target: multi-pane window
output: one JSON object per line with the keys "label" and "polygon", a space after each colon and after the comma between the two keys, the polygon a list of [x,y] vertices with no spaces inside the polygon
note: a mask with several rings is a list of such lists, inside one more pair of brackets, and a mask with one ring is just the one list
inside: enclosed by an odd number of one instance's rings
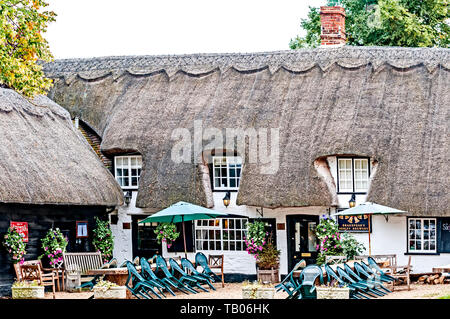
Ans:
{"label": "multi-pane window", "polygon": [[408,242],[409,252],[436,252],[436,219],[432,218],[409,218],[408,221]]}
{"label": "multi-pane window", "polygon": [[142,168],[142,156],[115,156],[115,177],[119,184],[122,188],[133,189],[137,189],[139,185],[139,181]]}
{"label": "multi-pane window", "polygon": [[238,190],[240,181],[242,166],[242,161],[241,157],[234,156],[220,157],[215,156],[213,159],[213,180],[214,190]]}
{"label": "multi-pane window", "polygon": [[369,160],[366,158],[338,158],[338,191],[341,193],[349,192],[350,193],[362,193],[367,192],[369,180]]}
{"label": "multi-pane window", "polygon": [[245,250],[244,238],[246,233],[246,227],[247,219],[235,218],[231,218],[233,219],[197,220],[195,226],[195,234],[196,250],[215,250],[238,251]]}

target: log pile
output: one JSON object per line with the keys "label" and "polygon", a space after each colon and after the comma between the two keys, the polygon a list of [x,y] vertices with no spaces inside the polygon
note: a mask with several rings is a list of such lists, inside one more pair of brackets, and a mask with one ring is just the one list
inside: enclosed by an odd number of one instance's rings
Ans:
{"label": "log pile", "polygon": [[443,284],[447,282],[449,282],[449,280],[445,275],[437,274],[433,274],[429,275],[424,275],[420,277],[419,277],[417,282],[420,284],[431,284],[429,285]]}

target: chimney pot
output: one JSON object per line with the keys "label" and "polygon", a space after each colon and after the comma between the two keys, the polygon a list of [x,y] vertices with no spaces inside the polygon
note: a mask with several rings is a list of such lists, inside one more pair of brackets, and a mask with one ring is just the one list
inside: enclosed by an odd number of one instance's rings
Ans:
{"label": "chimney pot", "polygon": [[321,32],[321,46],[328,46],[345,45],[346,41],[345,28],[345,9],[340,6],[320,6]]}

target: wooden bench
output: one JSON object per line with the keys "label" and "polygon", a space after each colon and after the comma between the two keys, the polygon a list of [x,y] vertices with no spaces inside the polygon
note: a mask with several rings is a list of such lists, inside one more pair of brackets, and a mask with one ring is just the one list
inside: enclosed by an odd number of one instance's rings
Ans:
{"label": "wooden bench", "polygon": [[[370,255],[377,263],[380,267],[388,270],[388,272],[392,272],[392,268],[397,266],[397,258],[396,254],[385,254],[383,255]],[[368,255],[363,255],[359,256],[354,256],[355,260],[365,260],[370,256]]]}
{"label": "wooden bench", "polygon": [[71,253],[67,252],[63,254],[63,258],[67,281],[67,288],[72,288],[80,286],[81,282],[85,282],[89,281],[93,279],[93,277],[89,275],[89,271],[93,269],[99,269],[103,266],[103,261],[100,252],[83,252]]}

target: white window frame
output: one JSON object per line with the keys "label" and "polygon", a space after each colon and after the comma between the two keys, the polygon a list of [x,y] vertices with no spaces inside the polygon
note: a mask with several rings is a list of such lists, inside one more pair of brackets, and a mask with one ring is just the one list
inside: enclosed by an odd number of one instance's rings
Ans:
{"label": "white window frame", "polygon": [[[370,162],[369,158],[359,157],[337,157],[336,167],[337,173],[337,190],[338,194],[353,193],[357,193],[361,194],[367,193],[370,179]],[[343,174],[340,172],[344,172],[342,171],[351,172],[351,179],[345,179],[346,181],[350,181],[352,186],[351,188],[341,188],[341,182]],[[367,188],[361,188],[357,189],[356,186],[356,172],[366,173],[362,178],[357,181],[362,182],[366,182]],[[366,161],[367,165],[367,169],[359,168],[355,168],[355,162],[361,162]],[[350,162],[350,168],[346,167],[344,170],[340,168],[340,161],[345,161]]]}
{"label": "white window frame", "polygon": [[[242,173],[242,158],[239,156],[212,156],[212,169],[213,179],[212,184],[213,190],[227,191],[230,190],[239,190],[240,181]],[[216,186],[216,179],[222,179],[222,176],[216,176],[216,167],[215,163],[216,159],[225,159],[226,163],[226,170],[227,174],[226,178],[228,186]],[[230,164],[235,164],[240,165],[240,172],[239,176],[230,177]],[[234,187],[229,186],[230,184],[230,179],[236,179],[236,186]],[[217,167],[220,171],[221,171],[221,167]]]}
{"label": "white window frame", "polygon": [[[195,246],[196,251],[234,251],[238,252],[245,251],[246,247],[244,238],[247,233],[246,223],[248,222],[248,218],[220,218],[222,219],[195,220],[194,234]],[[227,232],[234,232],[234,239],[230,239],[231,235],[228,239],[224,239],[224,233]],[[203,233],[207,235],[206,238],[198,238],[197,232]],[[241,228],[236,228],[236,220],[240,220]],[[233,229],[229,228],[231,219],[234,223]],[[210,238],[210,231],[214,232],[214,238]],[[207,249],[202,248],[205,241],[207,242]],[[238,231],[240,234],[240,239],[236,239]],[[234,242],[234,249],[231,249],[231,243]],[[218,230],[220,238],[215,237]],[[238,243],[240,241],[240,249],[237,249]],[[217,242],[220,242],[220,247],[217,246]],[[228,228],[224,227],[228,224]]]}
{"label": "white window frame", "polygon": [[[408,227],[407,225],[408,230],[407,235],[407,245],[409,253],[425,253],[423,254],[432,253],[437,253],[437,237],[438,227],[436,218],[423,218],[413,217],[407,219]],[[417,231],[417,228],[411,229],[411,221],[420,221],[421,223],[420,235],[420,239],[412,238],[410,237],[410,233],[412,230]],[[427,222],[434,221],[434,240],[430,239],[430,233],[428,239],[424,239],[424,232],[426,231],[431,232],[431,229],[429,225],[428,231],[424,229],[424,221],[429,221]],[[411,249],[410,241],[415,241],[415,242],[420,240],[421,244],[421,250],[415,249]],[[429,241],[429,247],[431,247],[431,242],[434,241],[434,249],[424,249],[424,245],[425,241]]]}
{"label": "white window frame", "polygon": [[[128,189],[126,190],[134,189],[138,189],[140,180],[140,174],[142,173],[142,156],[140,155],[133,155],[131,156],[115,156],[114,159],[114,174],[116,181],[120,184],[119,178],[124,178],[124,176],[117,176],[117,169],[127,169],[128,171],[128,186],[121,186],[122,189]],[[128,164],[126,165],[118,165],[118,159],[123,159],[121,160],[127,159]],[[133,168],[139,170],[137,176],[135,176],[131,174]],[[137,185],[132,185],[132,180],[133,176],[137,178]],[[132,159],[136,159],[136,162],[141,164],[136,165],[132,165],[131,162]]]}

